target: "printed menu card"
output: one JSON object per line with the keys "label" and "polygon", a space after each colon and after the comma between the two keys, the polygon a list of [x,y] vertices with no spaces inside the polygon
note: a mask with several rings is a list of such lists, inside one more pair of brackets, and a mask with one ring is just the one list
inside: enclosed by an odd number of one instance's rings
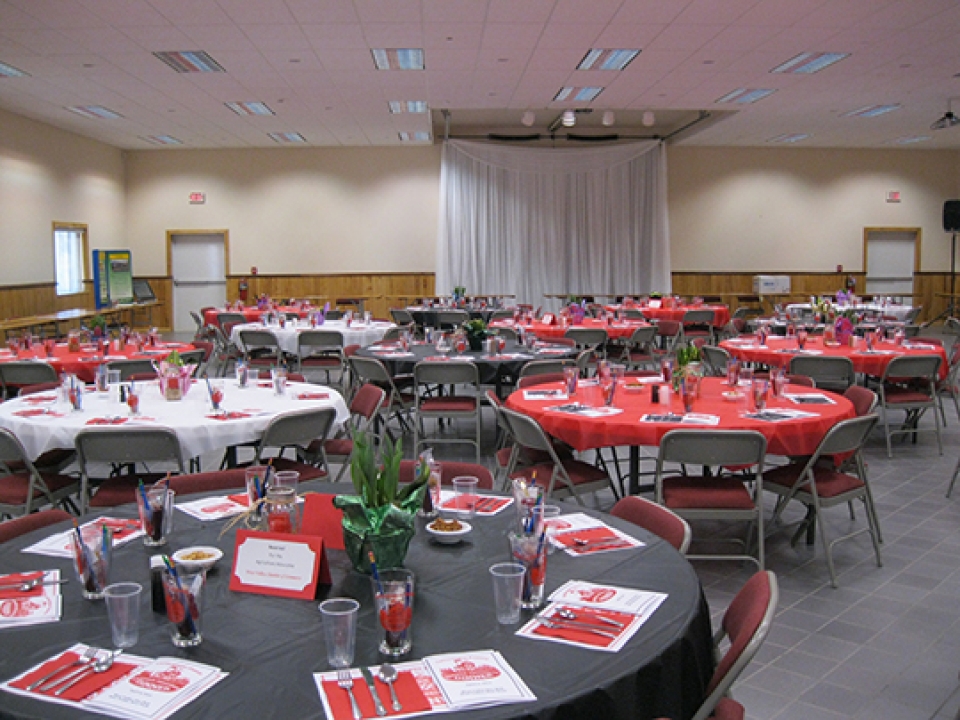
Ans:
{"label": "printed menu card", "polygon": [[[89,526],[99,527],[104,526],[110,527],[113,532],[113,547],[116,548],[134,540],[144,534],[139,519],[129,519],[102,517],[83,524],[81,528]],[[57,533],[23,549],[21,552],[73,559],[73,551],[70,536],[76,532],[73,528]]]}
{"label": "printed menu card", "polygon": [[60,570],[51,570],[0,575],[0,629],[59,621],[62,609],[62,599],[59,585],[55,584],[38,585],[24,591],[15,585],[37,580],[52,583],[60,580]]}

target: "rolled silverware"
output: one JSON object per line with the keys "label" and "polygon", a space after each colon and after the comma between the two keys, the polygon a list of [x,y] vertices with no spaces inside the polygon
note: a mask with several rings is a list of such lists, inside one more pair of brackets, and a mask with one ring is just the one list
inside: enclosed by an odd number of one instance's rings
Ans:
{"label": "rolled silverware", "polygon": [[539,622],[546,627],[553,629],[569,629],[587,632],[615,640],[620,636],[612,632],[608,632],[594,625],[567,620],[556,616],[551,616],[548,618],[538,618]]}

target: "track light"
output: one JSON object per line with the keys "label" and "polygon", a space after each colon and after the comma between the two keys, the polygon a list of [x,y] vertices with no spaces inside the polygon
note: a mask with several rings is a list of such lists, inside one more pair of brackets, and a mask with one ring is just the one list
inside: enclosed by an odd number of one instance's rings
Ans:
{"label": "track light", "polygon": [[576,116],[574,110],[565,110],[562,115],[562,123],[564,127],[571,127],[575,126],[576,122]]}
{"label": "track light", "polygon": [[535,124],[536,118],[534,112],[530,111],[525,111],[521,118],[521,124],[527,127],[531,127]]}
{"label": "track light", "polygon": [[612,127],[615,123],[615,114],[612,110],[608,110],[603,113],[602,120],[602,125],[606,127]]}
{"label": "track light", "polygon": [[653,112],[649,110],[644,112],[641,119],[643,126],[648,127],[652,127],[655,123],[655,116]]}

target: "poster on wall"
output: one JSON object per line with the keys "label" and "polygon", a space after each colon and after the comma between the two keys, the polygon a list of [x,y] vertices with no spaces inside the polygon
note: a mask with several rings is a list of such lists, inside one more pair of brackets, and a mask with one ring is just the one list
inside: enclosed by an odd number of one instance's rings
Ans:
{"label": "poster on wall", "polygon": [[130,250],[93,250],[94,279],[96,308],[99,309],[117,304],[129,304],[135,301],[133,287],[132,264],[132,256]]}

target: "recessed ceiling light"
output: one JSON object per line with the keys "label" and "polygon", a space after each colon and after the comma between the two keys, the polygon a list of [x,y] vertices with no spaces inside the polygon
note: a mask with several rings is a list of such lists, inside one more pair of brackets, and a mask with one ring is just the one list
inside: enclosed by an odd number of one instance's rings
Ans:
{"label": "recessed ceiling light", "polygon": [[158,136],[146,136],[141,138],[150,143],[158,145],[178,145],[182,144],[182,141],[170,135],[162,135]]}
{"label": "recessed ceiling light", "polygon": [[656,118],[654,112],[650,110],[648,110],[643,113],[641,120],[643,126],[647,127],[651,127],[655,125]]}
{"label": "recessed ceiling light", "polygon": [[431,140],[429,132],[419,131],[411,133],[403,131],[398,133],[400,140],[404,142],[427,142]]}
{"label": "recessed ceiling light", "polygon": [[90,118],[101,119],[117,119],[122,117],[122,115],[102,106],[96,105],[90,105],[88,106],[69,106],[66,109],[79,115]]}
{"label": "recessed ceiling light", "polygon": [[795,133],[793,134],[783,134],[769,139],[767,142],[774,143],[786,143],[786,144],[798,142],[806,139],[811,136],[807,133]]}
{"label": "recessed ceiling light", "polygon": [[562,125],[565,127],[571,127],[575,126],[576,122],[576,113],[572,110],[565,110],[562,114]]}
{"label": "recessed ceiling light", "polygon": [[775,89],[748,89],[740,88],[716,100],[715,103],[728,103],[747,104],[756,102],[774,93]]}
{"label": "recessed ceiling light", "polygon": [[427,112],[427,103],[424,101],[389,101],[388,105],[391,114],[410,113],[422,114]]}
{"label": "recessed ceiling light", "polygon": [[901,137],[894,140],[894,144],[902,145],[906,145],[918,143],[930,140],[930,136],[909,136],[907,137]]}
{"label": "recessed ceiling light", "polygon": [[586,54],[577,67],[578,70],[606,70],[621,71],[640,53],[640,49],[601,49],[593,48]]}
{"label": "recessed ceiling light", "polygon": [[900,109],[900,104],[891,104],[889,105],[873,105],[860,108],[856,110],[845,113],[842,117],[864,117],[869,118],[881,115]]}
{"label": "recessed ceiling light", "polygon": [[29,74],[15,67],[0,61],[0,77],[29,77]]}
{"label": "recessed ceiling light", "polygon": [[371,49],[376,68],[380,70],[424,70],[424,50],[419,48],[392,49]]}
{"label": "recessed ceiling light", "polygon": [[585,102],[593,101],[604,89],[603,87],[571,87],[567,86],[560,89],[554,98],[555,102],[570,100]]}
{"label": "recessed ceiling light", "polygon": [[849,56],[849,53],[818,53],[804,52],[771,70],[771,73],[813,74]]}
{"label": "recessed ceiling light", "polygon": [[306,141],[304,137],[299,133],[295,132],[281,132],[275,133],[268,133],[268,136],[276,142],[281,144],[300,143],[305,143]]}
{"label": "recessed ceiling light", "polygon": [[527,127],[531,127],[535,124],[536,120],[536,116],[534,112],[529,110],[524,112],[521,118],[521,124]]}
{"label": "recessed ceiling light", "polygon": [[224,104],[235,113],[242,116],[258,115],[259,116],[271,116],[276,114],[265,103],[261,102],[234,101],[236,102],[225,102]]}
{"label": "recessed ceiling light", "polygon": [[208,72],[226,72],[224,68],[206,52],[202,51],[166,51],[162,52],[154,52],[153,55],[178,72],[183,73]]}

